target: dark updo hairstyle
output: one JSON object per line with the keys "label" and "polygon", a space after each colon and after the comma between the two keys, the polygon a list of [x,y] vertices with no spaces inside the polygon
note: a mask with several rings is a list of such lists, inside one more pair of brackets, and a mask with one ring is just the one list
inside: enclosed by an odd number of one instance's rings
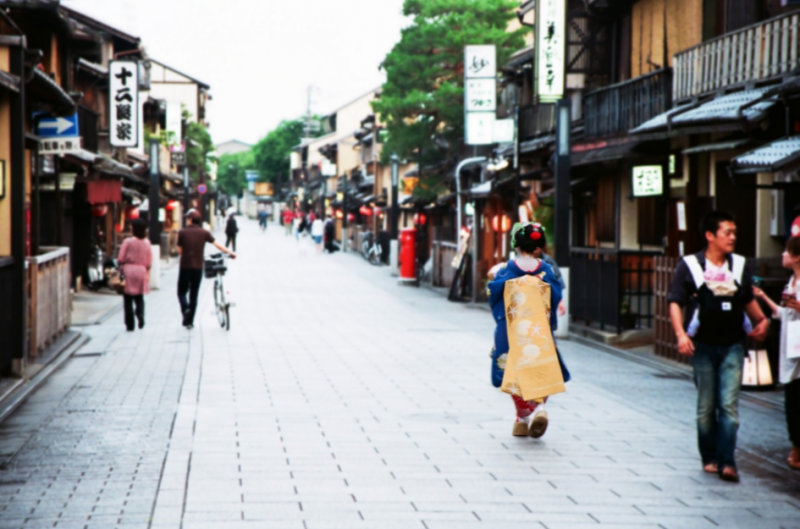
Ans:
{"label": "dark updo hairstyle", "polygon": [[800,256],[800,237],[796,236],[788,239],[786,243],[786,250],[791,256],[795,257]]}
{"label": "dark updo hairstyle", "polygon": [[147,232],[147,223],[141,219],[137,219],[132,222],[132,232],[135,237],[139,239],[145,239]]}
{"label": "dark updo hairstyle", "polygon": [[532,254],[538,249],[544,249],[547,243],[545,232],[543,228],[540,224],[527,224],[513,234],[512,246],[520,252],[528,254]]}

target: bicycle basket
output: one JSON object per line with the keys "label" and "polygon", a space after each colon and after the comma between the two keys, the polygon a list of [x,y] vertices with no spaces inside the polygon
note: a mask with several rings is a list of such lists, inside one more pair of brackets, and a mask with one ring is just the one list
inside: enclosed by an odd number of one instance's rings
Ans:
{"label": "bicycle basket", "polygon": [[222,259],[206,259],[204,262],[204,274],[206,278],[213,278],[227,270],[227,268],[224,264]]}

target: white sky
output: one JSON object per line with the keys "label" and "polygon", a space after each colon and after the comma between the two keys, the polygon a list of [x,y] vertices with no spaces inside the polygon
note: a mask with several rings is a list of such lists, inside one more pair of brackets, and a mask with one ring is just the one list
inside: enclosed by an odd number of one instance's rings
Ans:
{"label": "white sky", "polygon": [[149,56],[210,85],[213,99],[208,108],[209,131],[215,144],[235,138],[253,144],[283,120],[305,115],[308,85],[313,85],[312,112],[325,114],[381,85],[385,75],[377,67],[400,37],[400,30],[409,22],[401,15],[402,0],[61,0],[65,5],[140,38]]}

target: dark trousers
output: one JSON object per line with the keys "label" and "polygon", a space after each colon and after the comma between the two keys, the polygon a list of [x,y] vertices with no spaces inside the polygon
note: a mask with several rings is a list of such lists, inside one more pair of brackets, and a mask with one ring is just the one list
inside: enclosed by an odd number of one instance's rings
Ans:
{"label": "dark trousers", "polygon": [[800,448],[800,379],[797,379],[785,385],[785,410],[789,435],[793,447]]}
{"label": "dark trousers", "polygon": [[124,317],[126,326],[129,331],[133,331],[135,327],[134,314],[138,321],[140,328],[144,326],[144,300],[143,295],[130,295],[124,294]]}
{"label": "dark trousers", "polygon": [[[203,269],[180,269],[178,281],[178,296],[185,324],[193,324],[195,314],[197,306],[198,294],[203,274]],[[189,296],[187,300],[187,292]]]}
{"label": "dark trousers", "polygon": [[236,252],[236,237],[235,233],[234,235],[227,234],[227,237],[225,246],[228,247],[232,246],[233,253],[234,252]]}

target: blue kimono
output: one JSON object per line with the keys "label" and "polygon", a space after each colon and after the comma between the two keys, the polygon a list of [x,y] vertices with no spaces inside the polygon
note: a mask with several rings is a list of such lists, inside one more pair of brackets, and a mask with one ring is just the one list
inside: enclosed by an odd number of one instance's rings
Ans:
{"label": "blue kimono", "polygon": [[[488,286],[490,296],[489,301],[496,324],[494,340],[495,346],[492,352],[492,382],[495,387],[501,387],[505,369],[499,365],[500,357],[507,354],[509,350],[509,344],[507,332],[506,313],[504,298],[505,283],[509,280],[515,279],[525,275],[537,275],[544,272],[543,280],[551,286],[551,305],[550,324],[552,333],[557,329],[557,308],[562,299],[562,288],[551,267],[546,262],[541,261],[536,271],[532,272],[523,271],[514,261],[510,261],[505,267],[500,270]],[[559,362],[565,383],[570,380],[571,376],[559,352],[557,351]],[[503,367],[505,364],[505,356],[502,360]]]}

